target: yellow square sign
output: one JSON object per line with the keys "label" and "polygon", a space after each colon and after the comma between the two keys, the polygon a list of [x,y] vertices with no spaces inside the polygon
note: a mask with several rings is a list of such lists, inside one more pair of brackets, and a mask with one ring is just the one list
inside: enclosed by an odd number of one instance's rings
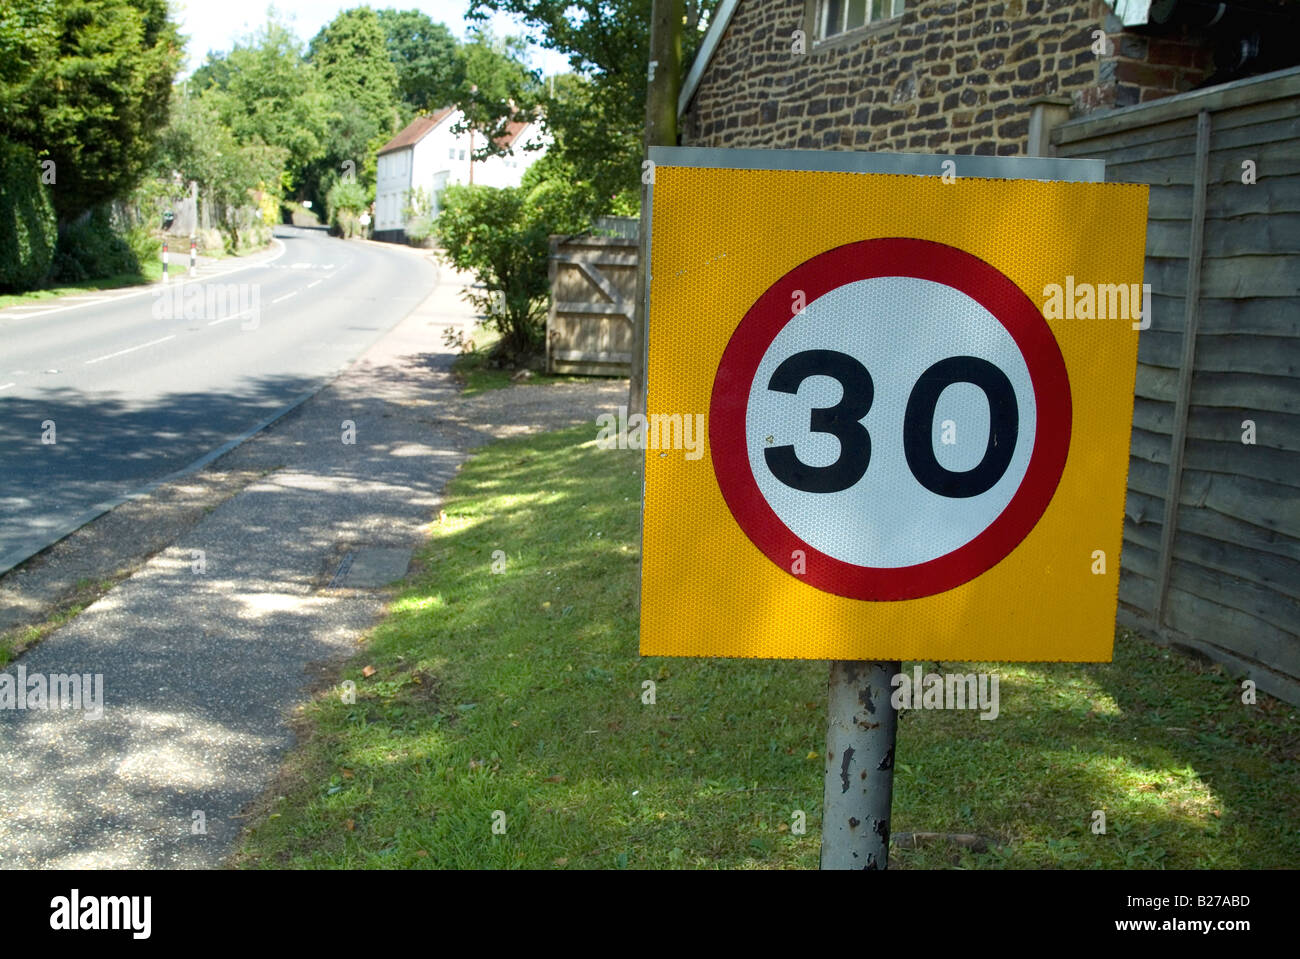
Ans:
{"label": "yellow square sign", "polygon": [[925,175],[752,168],[737,150],[709,165],[675,162],[693,151],[663,150],[653,168],[641,599],[641,653],[647,655],[869,660],[1109,661],[1112,654],[1138,335],[1144,325],[1142,279],[1147,201],[1146,186],[963,175],[960,165]]}

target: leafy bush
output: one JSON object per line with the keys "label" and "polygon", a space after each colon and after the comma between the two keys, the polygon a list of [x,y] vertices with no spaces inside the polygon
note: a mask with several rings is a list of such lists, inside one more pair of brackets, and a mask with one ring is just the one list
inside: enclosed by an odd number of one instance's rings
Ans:
{"label": "leafy bush", "polygon": [[485,291],[466,290],[466,298],[491,321],[502,337],[498,349],[508,363],[519,365],[542,347],[544,336],[543,318],[547,309],[549,235],[579,232],[587,228],[597,199],[589,184],[557,179],[544,179],[529,188],[495,188],[478,185],[448,187],[442,196],[443,208],[436,222],[436,232],[448,258],[457,268],[471,272]]}
{"label": "leafy bush", "polygon": [[57,281],[71,283],[126,274],[141,275],[141,260],[126,238],[114,228],[111,215],[106,206],[95,207],[90,214],[60,231],[54,263],[53,276]]}
{"label": "leafy bush", "polygon": [[214,228],[205,229],[200,227],[196,232],[196,237],[198,252],[203,255],[220,256],[226,252],[225,238],[221,232]]}
{"label": "leafy bush", "polygon": [[280,221],[280,199],[275,193],[265,189],[260,189],[258,196],[258,207],[264,225],[271,227]]}
{"label": "leafy bush", "polygon": [[405,233],[409,243],[413,245],[423,245],[429,238],[435,234],[435,221],[429,215],[419,215],[409,221],[405,229]]}
{"label": "leafy bush", "polygon": [[405,231],[408,242],[414,245],[423,245],[435,232],[435,219],[433,215],[433,200],[428,190],[422,187],[406,191],[405,204],[402,213],[403,219],[407,224]]}
{"label": "leafy bush", "polygon": [[0,139],[0,290],[21,291],[38,287],[49,271],[56,247],[56,217],[47,187],[41,183],[41,167],[35,155],[29,148]]}
{"label": "leafy bush", "polygon": [[[149,226],[139,224],[119,233],[140,264],[160,256],[161,246],[161,236]],[[188,254],[188,238],[172,238],[173,253],[178,250]]]}
{"label": "leafy bush", "polygon": [[328,191],[326,201],[331,231],[348,238],[360,233],[359,217],[368,205],[367,192],[360,183],[350,179],[338,180]]}

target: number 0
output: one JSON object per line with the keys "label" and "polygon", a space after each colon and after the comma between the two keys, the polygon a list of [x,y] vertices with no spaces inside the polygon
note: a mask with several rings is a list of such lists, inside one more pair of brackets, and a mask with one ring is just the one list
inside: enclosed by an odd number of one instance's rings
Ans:
{"label": "number 0", "polygon": [[[910,469],[917,480],[930,491],[945,497],[964,498],[980,495],[993,487],[1005,474],[1014,452],[1018,431],[1018,408],[1013,386],[1005,374],[988,361],[973,356],[955,356],[937,362],[923,373],[910,394],[905,413],[903,434],[905,455]],[[980,463],[970,470],[958,472],[948,470],[939,463],[933,451],[932,434],[933,418],[940,395],[948,386],[962,382],[972,383],[982,389],[986,396],[990,413],[989,435],[985,451]]]}

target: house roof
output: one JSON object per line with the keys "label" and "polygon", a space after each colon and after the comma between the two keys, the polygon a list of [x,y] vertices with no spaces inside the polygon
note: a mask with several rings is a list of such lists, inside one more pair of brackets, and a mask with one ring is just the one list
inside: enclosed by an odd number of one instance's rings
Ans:
{"label": "house roof", "polygon": [[[447,118],[457,111],[453,108],[447,107],[430,114],[418,117],[381,148],[376,155],[381,155],[412,146],[420,141]],[[533,120],[507,122],[505,133],[493,141],[502,149],[509,149],[519,141],[525,131],[533,125]]]}
{"label": "house roof", "polygon": [[412,146],[421,140],[444,120],[454,112],[452,108],[447,107],[439,110],[434,113],[418,117],[381,148],[376,155],[381,155],[401,149]]}
{"label": "house roof", "polygon": [[505,134],[495,139],[494,143],[498,146],[504,149],[511,148],[519,139],[524,131],[532,125],[531,121],[510,121],[507,125],[507,130]]}
{"label": "house roof", "polygon": [[679,117],[684,114],[700,83],[703,75],[717,48],[739,4],[739,0],[722,0],[715,13],[705,37],[694,59],[681,88],[677,109]]}

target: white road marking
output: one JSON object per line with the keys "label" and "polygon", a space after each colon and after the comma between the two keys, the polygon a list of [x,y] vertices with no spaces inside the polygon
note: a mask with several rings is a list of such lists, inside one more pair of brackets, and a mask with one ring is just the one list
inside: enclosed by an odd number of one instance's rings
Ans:
{"label": "white road marking", "polygon": [[0,386],[0,390],[6,389],[15,385],[13,381]]}
{"label": "white road marking", "polygon": [[252,311],[247,309],[246,311],[209,322],[207,326],[214,326],[231,320],[244,318],[250,315]]}
{"label": "white road marking", "polygon": [[288,299],[296,295],[300,291],[295,291],[290,293],[271,301],[272,306],[273,305]]}
{"label": "white road marking", "polygon": [[123,350],[104,356],[90,360],[85,362],[85,365],[89,365],[120,356],[156,345],[175,338],[175,335],[171,335],[158,339],[145,344]]}
{"label": "white road marking", "polygon": [[319,279],[307,285],[306,289],[310,289],[324,281],[323,279]]}

